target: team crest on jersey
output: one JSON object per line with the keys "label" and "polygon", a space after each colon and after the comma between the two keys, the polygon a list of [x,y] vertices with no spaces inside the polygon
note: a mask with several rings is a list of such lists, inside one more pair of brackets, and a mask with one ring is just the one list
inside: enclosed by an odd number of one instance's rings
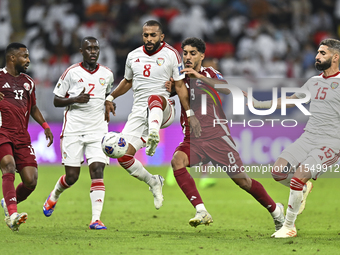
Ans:
{"label": "team crest on jersey", "polygon": [[105,84],[105,79],[104,78],[100,78],[99,81],[102,86]]}
{"label": "team crest on jersey", "polygon": [[330,86],[332,89],[336,89],[339,85],[339,83],[337,82],[332,82]]}
{"label": "team crest on jersey", "polygon": [[158,58],[156,61],[156,62],[160,67],[165,61],[165,59],[163,58]]}
{"label": "team crest on jersey", "polygon": [[28,83],[24,83],[23,86],[25,89],[25,90],[29,91],[30,89],[30,85]]}

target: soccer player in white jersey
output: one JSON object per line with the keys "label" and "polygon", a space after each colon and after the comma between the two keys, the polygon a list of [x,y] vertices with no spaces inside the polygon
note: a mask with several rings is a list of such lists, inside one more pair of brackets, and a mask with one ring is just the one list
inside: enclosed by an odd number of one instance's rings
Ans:
{"label": "soccer player in white jersey", "polygon": [[92,205],[92,218],[89,229],[106,229],[106,227],[100,220],[104,200],[105,190],[103,179],[103,172],[105,165],[109,163],[109,159],[103,152],[101,148],[101,139],[108,131],[108,124],[105,120],[105,109],[104,104],[106,96],[111,92],[113,81],[113,74],[110,69],[97,63],[100,50],[99,41],[93,37],[86,37],[82,40],[80,52],[83,54],[83,61],[69,67],[61,76],[54,90],[54,105],[57,107],[65,107],[64,116],[64,121],[60,138],[61,140],[62,162],[65,166],[65,170],[66,174],[60,177],[44,204],[43,211],[46,217],[51,216],[61,193],[72,186],[78,179],[80,172],[80,167],[84,160],[84,153],[88,164],[91,180],[90,197]]}
{"label": "soccer player in white jersey", "polygon": [[[124,78],[113,92],[107,97],[106,112],[106,118],[108,121],[110,112],[115,113],[111,103],[113,99],[124,94],[132,88],[134,95],[134,103],[126,124],[122,132],[127,138],[129,145],[128,149],[125,155],[118,159],[119,164],[134,177],[148,184],[153,195],[155,208],[158,209],[162,206],[163,197],[162,193],[163,177],[159,175],[151,175],[134,156],[139,149],[146,146],[146,153],[151,156],[154,155],[159,139],[159,130],[168,126],[173,122],[174,116],[174,112],[173,101],[169,99],[170,93],[166,90],[165,83],[173,77],[177,93],[184,108],[190,116],[188,93],[183,80],[185,75],[180,72],[183,69],[182,60],[178,52],[172,47],[163,41],[164,37],[161,24],[153,20],[149,20],[143,26],[143,37],[144,45],[134,50],[128,54],[127,58]],[[199,121],[192,115],[191,122],[194,134],[199,135],[200,131]]]}
{"label": "soccer player in white jersey", "polygon": [[[282,228],[274,233],[271,237],[280,238],[287,238],[297,236],[295,222],[298,214],[304,209],[304,205],[306,198],[312,187],[310,179],[314,180],[338,161],[340,154],[340,135],[339,131],[340,121],[340,74],[339,70],[340,54],[340,41],[335,39],[325,39],[320,44],[315,60],[315,66],[318,70],[323,71],[319,76],[315,76],[309,79],[302,87],[305,91],[311,95],[310,106],[310,116],[303,133],[296,141],[285,149],[274,164],[272,174],[275,180],[280,182],[285,185],[290,187],[290,193],[286,215],[286,219]],[[261,101],[253,100],[254,108],[270,109],[273,101]],[[297,99],[306,97],[306,93],[296,93],[286,98],[290,99]],[[281,98],[279,98],[277,104],[277,108],[281,108]],[[288,104],[287,107],[294,107],[296,104]]]}

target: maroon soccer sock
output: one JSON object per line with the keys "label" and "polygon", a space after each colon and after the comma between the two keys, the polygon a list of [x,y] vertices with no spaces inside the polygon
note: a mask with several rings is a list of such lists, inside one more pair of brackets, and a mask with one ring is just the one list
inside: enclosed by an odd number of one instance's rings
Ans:
{"label": "maroon soccer sock", "polygon": [[194,207],[199,204],[203,203],[203,202],[197,189],[194,180],[189,173],[186,168],[181,168],[181,169],[174,171],[174,175],[179,186],[187,197]]}
{"label": "maroon soccer sock", "polygon": [[34,190],[34,189],[27,188],[23,183],[21,183],[17,186],[16,191],[17,203],[19,203],[25,200]]}
{"label": "maroon soccer sock", "polygon": [[17,212],[17,206],[16,193],[14,185],[15,175],[12,173],[7,173],[2,175],[2,189],[5,202],[6,203],[9,214],[10,215],[16,212]]}
{"label": "maroon soccer sock", "polygon": [[276,207],[276,203],[273,200],[268,194],[262,185],[257,181],[253,179],[252,180],[252,184],[251,189],[247,192],[250,194],[264,207],[270,212],[270,213],[274,211]]}

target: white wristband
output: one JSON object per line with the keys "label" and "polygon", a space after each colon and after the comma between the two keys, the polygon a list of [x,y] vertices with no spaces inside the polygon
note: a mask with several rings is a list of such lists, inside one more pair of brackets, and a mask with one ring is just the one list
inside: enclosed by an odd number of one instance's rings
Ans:
{"label": "white wristband", "polygon": [[186,113],[187,117],[195,116],[194,115],[194,111],[191,109],[187,110]]}
{"label": "white wristband", "polygon": [[262,109],[270,109],[272,105],[272,101],[271,100],[265,101],[259,101],[253,98],[253,104],[255,108]]}
{"label": "white wristband", "polygon": [[105,100],[108,101],[112,102],[114,99],[114,98],[111,94],[107,96]]}

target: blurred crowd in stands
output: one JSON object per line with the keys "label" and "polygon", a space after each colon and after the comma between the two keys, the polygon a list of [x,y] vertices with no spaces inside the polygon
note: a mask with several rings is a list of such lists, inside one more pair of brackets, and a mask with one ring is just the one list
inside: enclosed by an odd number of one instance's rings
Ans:
{"label": "blurred crowd in stands", "polygon": [[[159,20],[164,25],[165,41],[181,51],[180,44],[183,39],[192,36],[204,39],[207,45],[205,65],[212,65],[219,70],[227,77],[237,77],[241,76],[252,77],[307,78],[317,73],[314,67],[314,60],[319,42],[326,37],[339,38],[340,28],[340,0],[81,0],[22,0],[22,14],[25,31],[21,42],[29,46],[31,62],[30,73],[41,86],[54,86],[57,80],[67,67],[82,60],[79,53],[80,41],[84,36],[93,36],[99,39],[101,47],[99,63],[107,66],[113,70],[117,83],[123,77],[126,57],[129,52],[142,44],[141,29],[144,22],[151,19]],[[0,0],[0,55],[2,55],[14,32],[11,23],[15,17],[10,17],[8,9],[8,0]],[[5,65],[2,57],[1,66]]]}

